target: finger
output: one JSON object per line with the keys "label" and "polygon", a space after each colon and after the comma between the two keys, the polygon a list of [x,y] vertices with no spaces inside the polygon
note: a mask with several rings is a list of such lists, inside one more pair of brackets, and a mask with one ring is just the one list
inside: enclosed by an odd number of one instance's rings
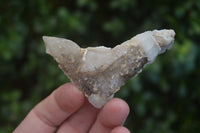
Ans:
{"label": "finger", "polygon": [[113,133],[130,133],[130,131],[126,128],[122,126],[120,126],[115,128],[110,132]]}
{"label": "finger", "polygon": [[96,117],[99,111],[99,109],[94,108],[87,100],[86,101],[82,107],[79,111],[75,113],[61,125],[58,131],[58,133],[88,133],[88,131],[96,119]]}
{"label": "finger", "polygon": [[23,133],[27,132],[32,133],[38,132],[43,133],[49,133],[54,132],[61,123],[80,108],[83,105],[84,101],[84,96],[81,91],[78,90],[73,84],[69,83],[63,85],[56,90],[49,96],[36,106],[27,116],[17,128],[14,133]]}
{"label": "finger", "polygon": [[127,103],[120,99],[116,98],[115,98],[111,100],[103,107],[103,108],[99,114],[95,123],[92,127],[90,131],[90,133],[110,133],[112,129],[118,126],[121,126],[125,121],[129,113],[129,108],[127,104]]}

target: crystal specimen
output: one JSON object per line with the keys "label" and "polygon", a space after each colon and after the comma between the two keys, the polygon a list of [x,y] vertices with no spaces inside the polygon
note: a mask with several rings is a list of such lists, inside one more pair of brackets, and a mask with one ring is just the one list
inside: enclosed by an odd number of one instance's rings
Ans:
{"label": "crystal specimen", "polygon": [[137,35],[129,40],[122,43],[113,48],[108,48],[103,46],[97,47],[80,48],[75,42],[65,39],[54,37],[50,37],[44,36],[43,39],[45,43],[46,47],[46,52],[52,56],[58,62],[59,66],[73,83],[83,90],[88,99],[91,104],[97,108],[101,108],[104,104],[114,96],[114,93],[118,91],[122,85],[124,85],[127,80],[141,72],[143,67],[147,64],[152,63],[156,57],[158,55],[162,53],[171,48],[174,41],[175,32],[172,30],[167,30],[158,30],[148,31]]}

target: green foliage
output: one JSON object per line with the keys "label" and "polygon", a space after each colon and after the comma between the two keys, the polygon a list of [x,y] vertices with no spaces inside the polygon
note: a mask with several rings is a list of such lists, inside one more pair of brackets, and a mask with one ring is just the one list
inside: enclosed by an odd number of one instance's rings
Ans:
{"label": "green foliage", "polygon": [[63,0],[59,1],[53,0],[48,1],[46,0],[8,0],[6,1],[0,1],[0,30],[0,81],[1,85],[0,94],[0,133],[7,133],[11,132],[25,116],[32,107],[52,92],[56,88],[60,85],[69,81],[63,73],[57,66],[56,62],[49,56],[45,52],[44,45],[42,41],[42,35],[48,35],[62,37],[71,39],[75,41],[83,47],[89,46],[104,45],[112,47],[146,30],[169,28],[176,30],[176,39],[173,48],[165,54],[158,57],[154,63],[147,66],[139,76],[131,79],[117,95],[127,101],[130,106],[131,112],[125,125],[133,132],[144,133],[173,133],[177,132],[184,133],[188,132],[193,133],[198,133],[200,130],[200,117],[199,113],[200,107],[200,69],[200,48],[199,44],[200,40],[200,0],[153,0],[149,1],[143,0],[115,0],[105,1],[83,0]]}

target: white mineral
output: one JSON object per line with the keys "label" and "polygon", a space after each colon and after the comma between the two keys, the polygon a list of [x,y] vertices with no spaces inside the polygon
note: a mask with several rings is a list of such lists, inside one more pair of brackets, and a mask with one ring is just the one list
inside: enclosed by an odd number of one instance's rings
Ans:
{"label": "white mineral", "polygon": [[103,46],[99,47],[95,47],[81,48],[74,42],[69,40],[55,37],[50,37],[44,36],[43,39],[45,43],[46,47],[46,52],[52,56],[58,62],[59,66],[73,83],[83,90],[88,99],[91,104],[97,108],[101,108],[104,104],[114,96],[114,93],[118,91],[122,85],[124,85],[127,80],[141,72],[143,67],[147,64],[152,63],[156,57],[158,55],[162,53],[171,48],[174,41],[175,32],[172,30],[152,30],[154,31],[149,31],[139,34],[127,41],[113,48],[107,48]]}

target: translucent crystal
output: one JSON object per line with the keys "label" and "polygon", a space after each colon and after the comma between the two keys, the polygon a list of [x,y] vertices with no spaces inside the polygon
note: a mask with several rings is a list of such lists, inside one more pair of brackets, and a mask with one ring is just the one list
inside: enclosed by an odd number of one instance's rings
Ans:
{"label": "translucent crystal", "polygon": [[46,52],[52,56],[58,62],[59,66],[72,82],[76,85],[83,90],[89,101],[94,107],[100,108],[109,100],[113,97],[115,92],[117,92],[122,85],[124,85],[127,80],[141,72],[143,67],[147,64],[151,63],[155,60],[156,56],[162,53],[171,48],[174,41],[175,32],[172,30],[152,30],[154,31],[149,31],[139,34],[127,41],[113,48],[108,48],[103,46],[97,47],[80,48],[75,42],[65,39],[54,37],[50,37],[44,36],[43,39],[45,43],[46,47]]}

